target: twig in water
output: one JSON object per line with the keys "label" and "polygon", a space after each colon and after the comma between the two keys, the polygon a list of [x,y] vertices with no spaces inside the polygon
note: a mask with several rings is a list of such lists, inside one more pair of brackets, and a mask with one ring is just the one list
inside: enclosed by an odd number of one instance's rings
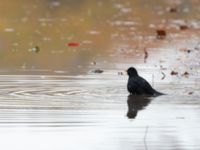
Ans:
{"label": "twig in water", "polygon": [[146,47],[144,50],[144,62],[145,64],[148,57],[148,52],[146,51]]}
{"label": "twig in water", "polygon": [[145,150],[148,150],[147,143],[146,144],[146,139],[148,131],[149,126],[147,126],[145,131],[144,140]]}
{"label": "twig in water", "polygon": [[163,76],[161,79],[162,80],[164,80],[166,76],[164,73],[165,72],[161,72]]}

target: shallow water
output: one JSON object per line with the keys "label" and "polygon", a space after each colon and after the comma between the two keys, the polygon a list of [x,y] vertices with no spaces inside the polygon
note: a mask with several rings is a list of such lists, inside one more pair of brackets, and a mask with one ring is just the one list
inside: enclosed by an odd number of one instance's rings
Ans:
{"label": "shallow water", "polygon": [[[135,97],[128,97],[126,86],[127,77],[110,74],[91,74],[80,76],[50,76],[28,75],[4,75],[0,76],[0,139],[2,147],[7,150],[14,149],[39,149],[43,150],[64,149],[78,150],[85,149],[89,150],[96,149],[106,149],[113,150],[125,148],[129,150],[134,149],[142,150],[144,149],[161,150],[178,149],[183,150],[196,149],[200,148],[199,139],[200,123],[200,103],[198,94],[189,95],[183,91],[187,84],[174,86],[167,84],[155,84],[154,87],[162,90],[169,94],[155,98]],[[133,114],[131,118],[126,117],[128,112]],[[200,91],[197,88],[193,93]],[[176,89],[177,93],[172,92]]]}

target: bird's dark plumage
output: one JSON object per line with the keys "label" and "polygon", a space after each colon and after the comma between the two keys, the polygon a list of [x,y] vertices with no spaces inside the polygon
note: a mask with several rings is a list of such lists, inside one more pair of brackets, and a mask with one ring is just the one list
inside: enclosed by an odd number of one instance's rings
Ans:
{"label": "bird's dark plumage", "polygon": [[130,67],[127,71],[129,77],[128,81],[127,88],[130,93],[134,95],[147,95],[156,96],[163,95],[163,93],[161,93],[152,88],[152,86],[143,78],[139,76],[136,69],[132,67]]}

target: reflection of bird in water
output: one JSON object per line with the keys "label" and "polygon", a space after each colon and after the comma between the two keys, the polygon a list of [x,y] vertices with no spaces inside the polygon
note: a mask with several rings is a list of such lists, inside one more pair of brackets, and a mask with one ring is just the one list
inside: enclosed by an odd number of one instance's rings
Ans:
{"label": "reflection of bird in water", "polygon": [[127,117],[131,119],[131,118],[135,118],[137,115],[138,111],[143,110],[141,109],[145,109],[145,108],[151,101],[153,97],[149,97],[140,95],[129,95],[127,100],[128,108]]}
{"label": "reflection of bird in water", "polygon": [[163,93],[161,93],[152,88],[152,86],[143,78],[139,76],[136,69],[132,67],[130,67],[127,71],[129,77],[128,81],[127,88],[130,93],[130,94],[137,95],[147,95],[156,96],[163,95]]}

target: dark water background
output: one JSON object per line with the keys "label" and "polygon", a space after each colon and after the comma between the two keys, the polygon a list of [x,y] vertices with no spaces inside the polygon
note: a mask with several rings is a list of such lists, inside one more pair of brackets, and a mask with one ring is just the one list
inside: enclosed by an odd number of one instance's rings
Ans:
{"label": "dark water background", "polygon": [[[200,150],[200,124],[200,100],[200,92],[200,59],[200,29],[200,2],[196,0],[154,0],[150,1],[146,0],[123,1],[119,0],[96,1],[88,0],[63,0],[27,1],[23,0],[15,1],[8,0],[0,3],[0,147],[5,150],[17,149],[58,150],[94,150],[119,150],[123,149],[130,150]],[[135,66],[138,70],[139,74],[148,80],[157,90],[168,94],[163,96],[154,98],[142,97],[130,97],[126,89],[127,77],[125,70],[131,66]],[[158,39],[156,33],[158,29],[166,31],[165,39]],[[101,69],[104,73],[95,73],[94,69]],[[78,43],[78,46],[70,46],[69,43]],[[180,28],[185,25],[185,29]],[[177,72],[173,75],[172,71]]]}

